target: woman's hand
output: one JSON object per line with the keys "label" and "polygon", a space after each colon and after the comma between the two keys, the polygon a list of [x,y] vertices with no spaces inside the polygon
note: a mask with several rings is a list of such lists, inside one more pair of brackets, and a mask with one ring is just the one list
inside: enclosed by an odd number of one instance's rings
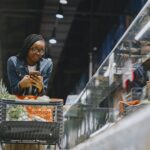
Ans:
{"label": "woman's hand", "polygon": [[37,88],[39,93],[41,93],[41,92],[43,88],[43,77],[42,76],[34,75],[30,75],[31,79],[31,81],[32,85],[36,87]]}
{"label": "woman's hand", "polygon": [[32,86],[32,84],[31,79],[29,75],[25,75],[19,83],[19,86],[22,88],[26,88]]}

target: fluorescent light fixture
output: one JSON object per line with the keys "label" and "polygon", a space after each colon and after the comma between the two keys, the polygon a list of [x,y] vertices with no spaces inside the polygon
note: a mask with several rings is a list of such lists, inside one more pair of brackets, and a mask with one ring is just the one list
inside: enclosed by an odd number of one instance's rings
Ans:
{"label": "fluorescent light fixture", "polygon": [[62,5],[60,4],[59,3],[59,7],[56,14],[56,18],[61,19],[63,19],[64,18]]}
{"label": "fluorescent light fixture", "polygon": [[143,35],[150,27],[150,20],[140,31],[135,37],[135,40],[139,40]]}
{"label": "fluorescent light fixture", "polygon": [[49,43],[52,44],[56,44],[57,43],[56,36],[56,28],[55,26],[52,32],[51,38],[49,39]]}
{"label": "fluorescent light fixture", "polygon": [[60,0],[60,3],[65,5],[69,2],[67,0]]}
{"label": "fluorescent light fixture", "polygon": [[50,39],[49,42],[51,44],[56,44],[57,42],[57,40],[53,38],[54,39]]}
{"label": "fluorescent light fixture", "polygon": [[61,19],[63,19],[64,18],[62,14],[56,14],[56,18]]}

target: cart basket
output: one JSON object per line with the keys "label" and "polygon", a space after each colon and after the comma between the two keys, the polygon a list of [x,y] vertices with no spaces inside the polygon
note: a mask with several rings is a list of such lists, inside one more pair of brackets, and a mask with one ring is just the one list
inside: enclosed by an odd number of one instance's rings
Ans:
{"label": "cart basket", "polygon": [[[60,144],[60,142],[63,132],[63,108],[62,110],[63,105],[63,101],[59,100],[45,101],[25,100],[5,100],[1,99],[0,102],[0,139],[1,143],[31,143],[50,144]],[[13,107],[17,107],[15,106],[30,107],[47,107],[53,108],[52,115],[52,119],[50,122],[44,121],[27,121],[16,121],[8,120],[8,112],[9,108]]]}

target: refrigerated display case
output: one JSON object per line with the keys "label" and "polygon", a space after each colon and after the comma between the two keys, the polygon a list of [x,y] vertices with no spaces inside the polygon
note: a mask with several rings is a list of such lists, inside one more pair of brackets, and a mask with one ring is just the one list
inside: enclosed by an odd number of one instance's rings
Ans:
{"label": "refrigerated display case", "polygon": [[[148,92],[148,82],[150,75],[149,71],[150,69],[149,65],[150,63],[149,59],[150,57],[150,1],[147,2],[140,12],[131,24],[107,57],[92,77],[87,84],[84,89],[76,99],[76,103],[71,106],[67,106],[64,115],[64,135],[63,148],[71,148],[80,143],[91,137],[96,133],[104,132],[111,126],[115,125],[119,121],[120,121],[130,114],[134,113],[141,108],[149,104],[150,100]],[[140,66],[148,68],[144,71],[138,72]]]}

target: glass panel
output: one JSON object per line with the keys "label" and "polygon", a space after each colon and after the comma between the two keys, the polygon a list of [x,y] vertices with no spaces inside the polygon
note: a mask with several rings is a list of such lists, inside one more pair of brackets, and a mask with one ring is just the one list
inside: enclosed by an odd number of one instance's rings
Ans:
{"label": "glass panel", "polygon": [[69,149],[82,142],[88,138],[94,135],[97,130],[99,133],[111,126],[116,118],[116,117],[114,114],[118,115],[117,114],[114,109],[108,108],[94,107],[91,105],[87,105],[77,104],[73,106],[72,106],[70,110],[65,117],[64,125],[65,129],[64,127],[63,146],[67,149]]}
{"label": "glass panel", "polygon": [[150,82],[146,82],[150,77],[150,73],[145,75],[143,74],[145,70],[139,70],[144,66],[150,66],[150,62],[148,61],[150,56],[150,1],[148,1],[141,11],[137,16],[120,40],[118,42],[112,51],[98,69],[79,96],[76,100],[76,103],[65,110],[64,117],[64,136],[63,145],[65,149],[71,148],[80,143],[91,136],[109,127],[122,118],[139,109],[147,104],[147,99],[150,99],[147,93]]}

